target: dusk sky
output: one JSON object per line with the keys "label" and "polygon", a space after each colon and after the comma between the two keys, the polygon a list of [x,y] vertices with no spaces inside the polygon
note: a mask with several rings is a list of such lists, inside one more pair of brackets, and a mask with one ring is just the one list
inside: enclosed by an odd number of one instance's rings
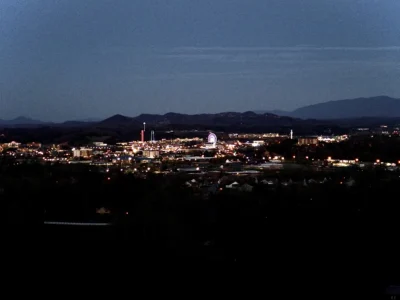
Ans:
{"label": "dusk sky", "polygon": [[381,95],[400,97],[400,0],[109,0],[0,0],[0,119],[11,119],[21,115],[41,120],[52,121],[107,117],[117,113],[133,116],[143,113],[164,113],[168,112],[195,113],[276,109],[291,110],[305,105],[333,100]]}

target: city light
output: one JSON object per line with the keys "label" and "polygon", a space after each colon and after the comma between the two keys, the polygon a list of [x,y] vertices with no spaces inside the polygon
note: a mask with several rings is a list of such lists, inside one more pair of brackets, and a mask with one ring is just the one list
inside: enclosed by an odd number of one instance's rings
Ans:
{"label": "city light", "polygon": [[[120,142],[115,145],[108,145],[102,142],[96,142],[67,149],[58,145],[48,146],[43,149],[32,149],[33,145],[42,145],[38,143],[26,145],[13,141],[12,146],[18,149],[16,153],[10,152],[7,156],[19,158],[13,165],[19,165],[29,154],[37,156],[44,164],[51,164],[55,162],[67,164],[85,164],[99,166],[100,171],[109,175],[115,171],[120,170],[121,174],[126,173],[135,173],[135,176],[142,176],[146,177],[145,173],[171,173],[177,170],[181,172],[200,171],[207,173],[209,169],[236,174],[236,162],[241,165],[240,173],[245,168],[256,168],[261,165],[263,169],[270,168],[283,164],[285,157],[281,156],[284,152],[273,152],[269,149],[258,152],[257,148],[261,145],[270,145],[277,144],[281,141],[266,140],[266,138],[279,137],[266,134],[231,134],[234,140],[228,140],[224,137],[218,140],[215,134],[210,133],[202,138],[189,138],[161,139],[157,141],[143,141],[138,140],[129,142]],[[323,165],[323,161],[333,163],[323,167],[346,167],[360,162],[358,157],[351,160],[336,160],[329,156],[325,159],[312,158],[308,155],[314,155],[306,149],[292,149],[295,154],[298,150],[301,158],[308,161],[314,165]],[[384,166],[380,159],[372,160],[376,167]],[[400,159],[397,164],[385,163],[385,167],[392,168],[400,165]],[[0,144],[0,149],[8,147],[11,143]],[[293,164],[296,163],[296,155],[292,154]],[[247,142],[239,142],[238,137]],[[221,165],[223,159],[226,164]],[[189,166],[184,162],[191,162]],[[172,166],[169,162],[177,165]],[[358,165],[363,168],[363,164]],[[110,180],[110,176],[105,179]]]}

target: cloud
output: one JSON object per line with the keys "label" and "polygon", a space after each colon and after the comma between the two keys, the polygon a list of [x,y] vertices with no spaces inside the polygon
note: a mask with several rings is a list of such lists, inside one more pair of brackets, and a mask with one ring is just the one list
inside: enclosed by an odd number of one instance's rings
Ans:
{"label": "cloud", "polygon": [[117,54],[119,58],[124,57],[125,65],[118,65],[117,69],[133,80],[145,81],[192,80],[238,80],[242,79],[259,80],[266,82],[271,82],[291,76],[307,76],[304,74],[332,74],[336,72],[360,74],[386,70],[397,74],[399,69],[400,53],[400,47],[393,46],[389,47],[320,47],[309,45],[299,45],[291,47],[160,47],[150,48],[136,47],[129,45],[120,45],[106,49],[102,54],[109,53],[112,60]]}
{"label": "cloud", "polygon": [[297,45],[299,46],[277,47],[177,47],[172,49],[172,52],[181,53],[186,53],[190,52],[194,53],[199,52],[256,52],[275,51],[400,51],[400,46],[394,46],[372,47],[326,47],[307,45]]}
{"label": "cloud", "polygon": [[176,49],[172,50],[172,53],[167,53],[160,55],[161,58],[168,59],[182,60],[187,62],[202,61],[207,61],[225,63],[231,62],[232,63],[238,63],[261,62],[285,60],[296,60],[309,54],[306,52],[294,52],[278,50],[267,50],[259,48],[256,51],[255,48],[251,48],[252,50],[247,49],[243,50],[239,48],[236,50],[229,48],[225,50],[219,48],[214,50],[208,48],[200,51],[200,49],[176,52]]}
{"label": "cloud", "polygon": [[312,64],[329,63],[375,63],[392,63],[398,61],[400,54],[400,46],[374,47],[328,47],[306,46],[301,45],[289,47],[183,47],[173,48],[159,56],[164,59],[181,60],[185,62],[206,61],[217,63],[293,63],[308,63]]}
{"label": "cloud", "polygon": [[223,79],[258,78],[262,77],[265,78],[275,78],[278,76],[272,72],[267,71],[253,70],[245,70],[243,71],[220,71],[198,72],[185,72],[163,73],[138,75],[135,75],[133,78],[137,80],[165,80],[188,79],[212,79],[210,78],[219,79],[223,78]]}

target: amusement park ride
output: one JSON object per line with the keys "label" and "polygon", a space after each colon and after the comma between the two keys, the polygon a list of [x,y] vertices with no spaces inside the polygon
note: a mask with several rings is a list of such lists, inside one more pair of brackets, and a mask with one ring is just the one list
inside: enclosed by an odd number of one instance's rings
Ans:
{"label": "amusement park ride", "polygon": [[207,149],[216,149],[217,140],[217,136],[214,133],[210,132],[207,139],[207,144],[206,142],[204,148]]}

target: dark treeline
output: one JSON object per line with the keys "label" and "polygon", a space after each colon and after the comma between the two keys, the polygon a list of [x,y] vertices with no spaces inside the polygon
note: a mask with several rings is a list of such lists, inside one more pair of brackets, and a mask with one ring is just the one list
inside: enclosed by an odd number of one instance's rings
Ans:
{"label": "dark treeline", "polygon": [[[32,128],[0,128],[0,142],[8,142],[15,140],[24,143],[35,141],[45,143],[63,143],[67,142],[74,145],[90,143],[92,138],[108,137],[117,142],[131,140],[139,140],[140,134],[141,126],[134,125],[130,126],[123,126],[105,127],[90,123],[86,125],[78,127],[48,126],[43,126]],[[231,125],[220,125],[216,124],[200,125],[173,124],[158,126],[147,125],[150,135],[150,130],[155,130],[157,139],[166,138],[177,138],[182,137],[182,132],[185,137],[195,136],[198,137],[206,137],[206,132],[211,131],[222,133],[226,132],[237,133],[257,133],[276,132],[282,134],[288,135],[292,128],[297,135],[309,135],[324,134],[328,128],[337,134],[344,134],[348,132],[348,128],[343,128],[333,124],[320,123],[310,120],[308,124],[300,124],[275,125],[271,124],[261,125],[248,125],[240,123]],[[149,135],[146,139],[150,139]]]}
{"label": "dark treeline", "polygon": [[353,160],[357,158],[361,161],[370,162],[374,162],[378,159],[383,162],[392,162],[397,163],[400,159],[400,137],[381,136],[377,135],[372,137],[353,137],[346,141],[339,143],[321,143],[317,146],[313,145],[307,146],[308,145],[300,146],[296,145],[297,140],[285,140],[280,143],[275,143],[268,146],[267,149],[274,153],[278,153],[289,158],[293,155],[299,158],[302,157],[309,156],[310,160],[313,158],[323,160],[329,157],[336,159],[348,159]]}

